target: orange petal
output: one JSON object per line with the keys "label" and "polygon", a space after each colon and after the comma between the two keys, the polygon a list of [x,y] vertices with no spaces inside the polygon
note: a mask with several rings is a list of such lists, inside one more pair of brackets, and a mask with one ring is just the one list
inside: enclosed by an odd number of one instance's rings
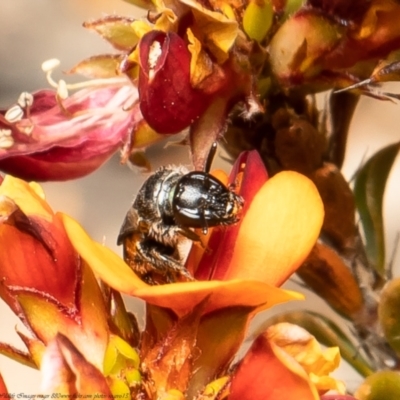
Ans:
{"label": "orange petal", "polygon": [[8,393],[8,391],[5,384],[1,374],[0,375],[0,393]]}
{"label": "orange petal", "polygon": [[297,293],[283,290],[259,281],[241,280],[232,280],[230,281],[203,281],[176,283],[166,285],[150,286],[135,290],[132,294],[152,304],[167,308],[173,309],[176,314],[180,315],[184,315],[191,311],[195,306],[207,300],[206,305],[203,310],[203,314],[219,309],[239,306],[258,307],[263,309],[268,308],[280,303],[303,298],[303,296]]}
{"label": "orange petal", "polygon": [[28,183],[20,179],[7,175],[6,175],[0,187],[0,196],[4,195],[13,200],[25,215],[33,215],[40,216],[50,221],[54,213],[45,200],[44,193],[40,185],[34,182]]}
{"label": "orange petal", "polygon": [[255,279],[277,286],[282,284],[301,264],[310,252],[318,237],[322,225],[324,214],[323,204],[316,188],[312,182],[303,175],[292,171],[283,171],[267,181],[255,196],[241,224],[231,263],[224,279],[236,278]]}
{"label": "orange petal", "polygon": [[341,394],[345,393],[345,387],[343,383],[328,375],[339,367],[340,359],[340,352],[338,347],[330,347],[323,350],[314,336],[300,326],[284,322],[270,326],[265,333],[270,342],[277,346],[297,361],[308,375],[310,380],[314,385],[316,389],[319,393],[324,393],[331,390]]}
{"label": "orange petal", "polygon": [[118,255],[109,249],[96,242],[91,239],[78,222],[65,214],[58,213],[63,223],[68,236],[74,248],[98,276],[101,279],[116,290],[126,293],[130,293],[136,289],[147,286]]}
{"label": "orange petal", "polygon": [[296,361],[276,345],[268,341],[265,335],[258,337],[240,364],[235,374],[232,378],[230,400],[299,400],[319,400],[319,396],[316,390],[310,382],[306,373]]}
{"label": "orange petal", "polygon": [[56,338],[51,342],[47,348],[41,368],[43,377],[42,384],[43,391],[48,394],[58,393],[64,395],[76,396],[76,393],[85,398],[93,397],[104,398],[111,398],[112,396],[106,380],[100,371],[87,361],[75,346],[70,342],[68,338],[58,333]]}
{"label": "orange petal", "polygon": [[[205,280],[209,280],[214,279],[223,281],[231,264],[233,252],[241,226],[241,220],[235,225],[220,229],[213,229],[207,244],[208,251],[204,253],[197,265],[197,268],[192,267],[195,274],[196,279]],[[231,183],[238,186],[238,193],[244,198],[244,205],[241,214],[241,219],[243,220],[252,202],[254,197],[268,179],[268,175],[262,160],[256,151],[242,152],[235,162],[232,169],[229,179]]]}
{"label": "orange petal", "polygon": [[75,249],[101,279],[113,288],[121,292],[135,296],[152,304],[171,309],[178,315],[185,315],[197,305],[207,299],[207,305],[204,309],[204,314],[211,311],[227,307],[242,306],[268,308],[287,301],[304,298],[299,294],[279,289],[264,282],[247,280],[217,281],[204,281],[177,283],[154,286],[150,286],[141,281],[123,260],[109,249],[93,241],[76,221],[64,214],[60,214],[67,233]]}
{"label": "orange petal", "polygon": [[66,313],[76,313],[79,307],[76,303],[76,293],[79,289],[80,262],[75,251],[70,243],[62,225],[56,218],[51,217],[51,221],[41,216],[25,215],[15,208],[15,220],[8,223],[0,224],[0,269],[2,273],[2,285],[0,285],[0,295],[18,315],[18,305],[15,299],[16,293],[27,292],[33,292],[46,298],[50,298],[62,304]]}
{"label": "orange petal", "polygon": [[[92,286],[86,288],[84,283],[83,291],[85,292],[80,299],[82,306],[81,314],[79,316],[67,315],[61,311],[59,306],[53,302],[42,298],[34,293],[23,293],[18,296],[18,300],[25,315],[30,328],[44,343],[48,343],[56,337],[57,333],[63,333],[68,337],[86,358],[89,362],[102,369],[104,355],[108,340],[108,329],[107,322],[105,317],[101,297],[99,302],[99,296],[96,292],[88,305],[87,298],[92,293],[87,293]],[[95,279],[84,272],[84,277],[88,280]]]}

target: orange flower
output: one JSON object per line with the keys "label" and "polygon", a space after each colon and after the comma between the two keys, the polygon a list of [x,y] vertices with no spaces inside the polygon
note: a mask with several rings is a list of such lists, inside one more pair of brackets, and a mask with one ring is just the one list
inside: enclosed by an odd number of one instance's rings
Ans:
{"label": "orange flower", "polygon": [[[296,269],[308,255],[319,234],[323,218],[323,206],[317,190],[310,180],[298,173],[288,171],[280,173],[265,182],[266,175],[258,157],[255,152],[240,158],[240,170],[243,174],[242,194],[247,202],[242,220],[234,229],[237,235],[231,253],[226,252],[220,256],[213,250],[210,264],[217,262],[224,273],[218,280],[189,282],[155,286],[150,286],[141,281],[121,259],[108,249],[92,241],[79,225],[66,215],[62,216],[69,238],[79,253],[99,276],[103,280],[116,290],[138,297],[154,305],[173,309],[176,314],[184,315],[207,298],[207,306],[204,313],[230,306],[268,307],[298,295],[277,289]],[[221,248],[226,249],[225,241],[231,243],[230,237],[225,237],[218,243]],[[253,177],[253,173],[258,173],[259,179]]]}
{"label": "orange flower", "polygon": [[40,186],[34,183],[30,184],[7,175],[0,186],[0,268],[2,279],[0,286],[0,296],[20,318],[33,334],[33,338],[22,337],[29,349],[34,363],[40,365],[44,346],[60,332],[68,336],[89,361],[97,365],[102,365],[103,357],[109,334],[104,304],[101,292],[92,272],[71,245],[59,214],[54,214],[44,199],[44,194]]}
{"label": "orange flower", "polygon": [[[2,215],[0,229],[3,258],[0,267],[5,278],[0,294],[33,331],[36,336],[26,342],[37,364],[41,364],[45,375],[44,390],[70,393],[71,383],[84,378],[89,371],[94,380],[86,388],[102,394],[134,391],[150,393],[149,397],[160,397],[177,391],[192,399],[216,378],[225,374],[245,337],[250,320],[255,313],[283,302],[303,297],[298,294],[277,288],[304,260],[317,238],[323,219],[323,208],[317,190],[307,178],[294,172],[281,173],[269,180],[257,154],[252,152],[240,157],[231,178],[246,201],[241,221],[232,229],[213,230],[209,243],[212,254],[191,255],[187,265],[197,273],[218,279],[150,286],[139,279],[123,260],[110,250],[91,240],[77,222],[64,214],[54,214],[45,200],[39,185],[26,183],[7,176],[0,187]],[[147,301],[146,326],[140,341],[141,362],[132,358],[121,362],[118,354],[127,355],[110,338],[107,317],[101,292],[88,266],[111,288]],[[21,258],[16,264],[15,257]]]}
{"label": "orange flower", "polygon": [[[207,258],[210,269],[218,276],[221,267],[223,280],[213,280],[175,283],[166,285],[150,286],[141,281],[123,260],[108,249],[92,241],[79,224],[66,215],[61,216],[69,237],[78,252],[102,280],[116,290],[143,299],[148,303],[147,313],[146,340],[141,342],[142,363],[148,367],[146,374],[153,383],[158,396],[172,389],[178,389],[190,394],[200,391],[217,375],[228,368],[245,336],[250,319],[256,312],[292,299],[301,299],[301,295],[277,288],[301,263],[308,254],[317,238],[323,219],[323,207],[316,188],[306,177],[293,172],[284,172],[265,182],[266,174],[256,153],[251,153],[241,157],[237,168],[240,190],[247,203],[240,223],[230,231],[212,233],[221,239],[213,249],[212,236],[209,243],[212,252],[211,259],[207,252],[200,259],[200,266]],[[230,242],[230,254],[219,253],[219,246],[225,250]],[[191,257],[191,264],[197,257]],[[211,276],[206,270],[205,276]]]}
{"label": "orange flower", "polygon": [[326,375],[337,367],[340,359],[338,348],[330,348],[322,351],[315,338],[302,328],[286,323],[281,323],[271,327],[262,335],[257,338],[235,372],[232,379],[229,399],[251,400],[269,400],[282,399],[289,400],[293,399],[312,400],[319,399],[319,395],[333,389],[341,393],[345,392],[343,384]]}

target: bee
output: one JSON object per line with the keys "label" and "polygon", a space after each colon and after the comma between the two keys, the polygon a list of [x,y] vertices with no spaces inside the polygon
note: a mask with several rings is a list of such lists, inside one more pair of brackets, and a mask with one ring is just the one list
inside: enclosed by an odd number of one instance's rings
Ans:
{"label": "bee", "polygon": [[142,279],[150,284],[165,282],[173,282],[179,279],[193,280],[192,276],[184,265],[184,257],[181,250],[181,243],[188,239],[193,242],[201,242],[201,237],[192,228],[201,228],[203,235],[207,234],[209,227],[235,224],[239,219],[244,202],[242,197],[235,193],[233,187],[227,187],[219,180],[211,175],[209,171],[216,149],[216,144],[214,144],[208,157],[204,171],[189,171],[181,166],[161,167],[144,182],[126,216],[121,228],[117,241],[118,245],[123,245],[124,259],[130,266]]}

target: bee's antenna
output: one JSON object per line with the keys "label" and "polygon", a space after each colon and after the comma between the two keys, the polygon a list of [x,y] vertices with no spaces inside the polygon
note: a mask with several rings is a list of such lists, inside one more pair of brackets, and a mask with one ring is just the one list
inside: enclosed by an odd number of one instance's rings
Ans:
{"label": "bee's antenna", "polygon": [[211,165],[215,156],[217,149],[217,142],[213,142],[208,155],[207,158],[204,169],[204,172],[209,173],[210,169],[211,169]]}

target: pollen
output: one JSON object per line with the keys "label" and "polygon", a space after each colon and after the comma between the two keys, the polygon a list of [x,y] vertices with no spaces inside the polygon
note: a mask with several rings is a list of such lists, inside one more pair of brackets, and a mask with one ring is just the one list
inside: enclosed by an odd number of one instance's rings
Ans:
{"label": "pollen", "polygon": [[150,81],[153,78],[154,74],[154,70],[160,57],[162,53],[162,49],[160,43],[157,41],[155,41],[151,44],[148,58],[149,72],[149,77]]}

